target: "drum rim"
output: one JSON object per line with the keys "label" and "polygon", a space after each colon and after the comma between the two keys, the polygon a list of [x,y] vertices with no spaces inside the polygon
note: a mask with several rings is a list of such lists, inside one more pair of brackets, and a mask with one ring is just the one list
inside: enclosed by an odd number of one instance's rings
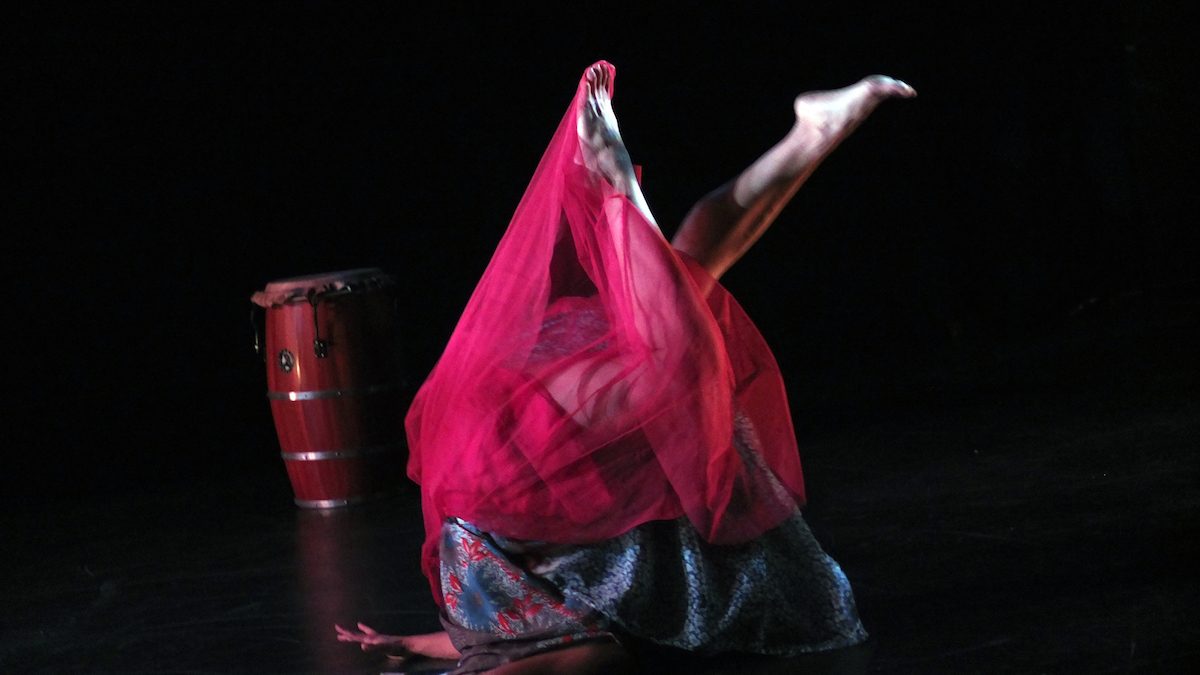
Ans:
{"label": "drum rim", "polygon": [[273,307],[308,301],[328,296],[371,291],[394,286],[395,282],[394,278],[377,267],[368,267],[332,272],[306,275],[281,279],[267,283],[264,289],[251,295],[251,302],[265,308]]}
{"label": "drum rim", "polygon": [[366,267],[332,272],[316,273],[274,280],[267,283],[264,290],[268,292],[289,291],[297,289],[315,288],[319,289],[338,282],[344,283],[374,279],[380,281],[390,280],[389,276],[381,268],[373,267]]}

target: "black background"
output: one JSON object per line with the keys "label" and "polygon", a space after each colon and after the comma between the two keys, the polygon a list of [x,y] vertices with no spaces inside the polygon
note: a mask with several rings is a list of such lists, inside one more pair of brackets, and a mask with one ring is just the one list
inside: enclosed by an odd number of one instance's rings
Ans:
{"label": "black background", "polygon": [[785,372],[801,442],[828,430],[970,398],[1004,397],[1006,372],[1025,354],[1069,349],[1103,312],[1105,332],[1138,332],[1136,308],[1153,298],[1192,303],[1197,297],[1196,189],[1186,177],[1197,140],[1183,3],[1133,3],[607,3],[546,11],[472,2],[445,8],[327,3],[40,3],[7,19],[4,139],[9,170],[4,258],[4,484],[9,496],[88,494],[247,472],[281,473],[265,392],[264,366],[252,352],[249,295],[275,278],[376,265],[396,275],[404,292],[406,364],[415,385],[433,364],[588,63],[604,58],[618,66],[615,106],[652,207],[668,234],[697,197],[730,178],[788,130],[796,93],[845,85],[873,71],[901,77],[919,89],[919,99],[888,103],[828,160],[762,241],[725,280],[770,341]]}

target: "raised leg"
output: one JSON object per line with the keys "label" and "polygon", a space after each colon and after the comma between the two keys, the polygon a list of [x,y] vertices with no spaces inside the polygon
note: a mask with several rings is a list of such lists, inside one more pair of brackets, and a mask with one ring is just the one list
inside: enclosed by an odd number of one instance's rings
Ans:
{"label": "raised leg", "polygon": [[[628,322],[647,349],[635,355],[608,349],[541,376],[547,392],[579,424],[601,434],[602,429],[615,436],[627,430],[624,426],[632,421],[628,411],[639,408],[644,397],[653,395],[661,389],[660,379],[653,374],[669,360],[670,348],[697,333],[693,319],[671,303],[679,280],[672,275],[673,256],[660,232],[624,232],[627,224],[618,218],[604,220],[607,227],[618,229],[609,238],[616,266],[630,273],[608,275],[607,282],[616,296],[634,298]],[[585,72],[585,95],[579,98],[577,129],[584,161],[591,171],[603,177],[624,195],[649,223],[658,228],[642,193],[612,109],[610,67],[596,63]],[[646,237],[659,239],[652,246]],[[638,368],[637,377],[629,375]]]}
{"label": "raised leg", "polygon": [[734,179],[701,199],[688,214],[673,239],[672,245],[693,257],[715,278],[719,278],[759,239],[794,194],[817,167],[883,100],[893,97],[909,98],[916,95],[915,90],[905,83],[885,76],[873,75],[842,89],[802,94],[794,100],[795,124],[786,136]]}

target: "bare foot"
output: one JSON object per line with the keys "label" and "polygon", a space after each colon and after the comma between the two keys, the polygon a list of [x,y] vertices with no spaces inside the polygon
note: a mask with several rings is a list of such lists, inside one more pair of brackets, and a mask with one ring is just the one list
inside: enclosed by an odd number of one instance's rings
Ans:
{"label": "bare foot", "polygon": [[612,106],[612,87],[613,67],[604,61],[590,66],[586,72],[586,94],[581,100],[577,118],[577,129],[581,142],[585,165],[592,171],[598,173],[608,180],[618,192],[626,196],[651,224],[657,225],[641,190],[629,154],[623,142]]}
{"label": "bare foot", "polygon": [[806,162],[827,154],[858,127],[882,101],[892,97],[911,98],[917,95],[915,90],[906,83],[883,75],[871,75],[850,86],[835,90],[803,93],[795,99],[794,108],[797,122],[791,134],[804,137],[804,147],[809,151],[799,154],[810,155],[799,159]]}
{"label": "bare foot", "polygon": [[446,631],[419,635],[402,636],[381,634],[362,623],[357,623],[358,631],[352,631],[335,624],[335,628],[338,641],[358,643],[363,651],[381,650],[387,652],[388,656],[402,658],[417,656],[439,659],[458,659],[461,655],[451,642]]}
{"label": "bare foot", "polygon": [[601,173],[619,190],[626,192],[632,182],[636,181],[633,166],[620,134],[619,128],[612,106],[612,68],[606,64],[597,62],[586,70],[586,95],[581,101],[577,125],[585,160],[589,169]]}
{"label": "bare foot", "polygon": [[701,199],[690,211],[675,235],[672,244],[696,260],[715,278],[720,278],[762,235],[795,193],[824,159],[884,100],[894,97],[909,98],[916,95],[915,90],[905,83],[882,75],[872,75],[842,89],[804,93],[794,101],[795,123],[787,135],[730,182]]}

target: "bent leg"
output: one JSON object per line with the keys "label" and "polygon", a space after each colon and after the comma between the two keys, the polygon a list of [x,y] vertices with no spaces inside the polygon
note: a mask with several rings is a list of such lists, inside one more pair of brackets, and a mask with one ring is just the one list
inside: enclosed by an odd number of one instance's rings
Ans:
{"label": "bent leg", "polygon": [[873,75],[843,89],[802,94],[794,101],[795,124],[785,137],[734,179],[701,199],[688,214],[672,241],[672,245],[694,258],[715,278],[719,278],[759,239],[790,199],[822,161],[885,99],[893,97],[911,98],[917,94],[908,84],[884,76]]}

